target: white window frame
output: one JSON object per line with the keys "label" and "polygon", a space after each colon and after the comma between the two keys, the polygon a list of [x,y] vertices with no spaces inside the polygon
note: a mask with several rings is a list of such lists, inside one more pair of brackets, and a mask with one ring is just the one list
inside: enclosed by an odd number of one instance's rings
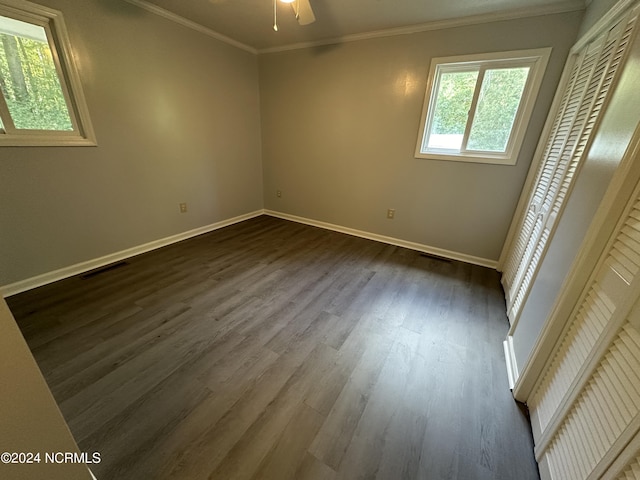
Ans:
{"label": "white window frame", "polygon": [[[432,58],[415,153],[415,158],[509,165],[515,165],[542,81],[552,48],[545,48],[460,56]],[[526,67],[530,67],[529,73],[515,118],[505,152],[494,152],[465,149],[477,104],[484,73],[488,69],[504,67]],[[446,72],[479,70],[470,111],[470,117],[467,123],[461,150],[426,148],[425,144],[430,132],[439,84],[440,75]]]}
{"label": "white window frame", "polygon": [[49,45],[73,126],[73,130],[68,131],[46,130],[16,129],[12,120],[4,97],[0,93],[0,113],[4,129],[0,128],[0,146],[96,146],[96,141],[80,79],[75,63],[66,27],[61,12],[23,0],[0,0],[0,15],[43,27],[46,32]]}

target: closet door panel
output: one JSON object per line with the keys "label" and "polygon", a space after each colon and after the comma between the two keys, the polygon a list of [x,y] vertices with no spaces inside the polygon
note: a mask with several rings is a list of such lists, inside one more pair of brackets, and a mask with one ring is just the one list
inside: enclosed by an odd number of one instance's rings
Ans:
{"label": "closet door panel", "polygon": [[529,197],[527,210],[519,221],[519,226],[511,248],[505,259],[502,280],[507,299],[507,313],[512,324],[517,321],[546,250],[547,243],[553,236],[554,229],[578,172],[606,103],[636,24],[636,14],[622,20],[574,55],[571,71],[541,158],[533,187]]}

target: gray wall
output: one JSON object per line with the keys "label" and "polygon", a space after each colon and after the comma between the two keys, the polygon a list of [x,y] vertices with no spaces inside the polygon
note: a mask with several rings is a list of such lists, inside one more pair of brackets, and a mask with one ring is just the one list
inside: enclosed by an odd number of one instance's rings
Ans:
{"label": "gray wall", "polygon": [[[63,11],[78,64],[99,147],[0,147],[0,286],[263,208],[257,57],[121,1],[99,0],[41,0],[44,5]],[[179,214],[179,202],[188,202],[188,214]]]}
{"label": "gray wall", "polygon": [[[64,12],[98,141],[98,147],[13,147],[0,149],[0,285],[5,285],[260,209],[266,208],[492,260],[497,259],[568,49],[575,40],[581,13],[570,13],[427,32],[265,55],[258,57],[188,29],[125,2],[44,0],[44,4]],[[434,56],[553,46],[554,50],[517,166],[502,166],[418,159],[413,158],[429,63]],[[385,219],[387,207],[396,209],[396,220]],[[179,214],[178,203],[188,202],[188,214]],[[283,191],[282,199],[275,196],[277,188]]]}
{"label": "gray wall", "polygon": [[[569,49],[575,41],[582,14],[577,12],[433,31],[259,56],[264,174],[265,208],[491,260],[498,259],[531,159]],[[553,46],[552,56],[517,166],[507,166],[415,159],[414,153],[431,57],[543,47]],[[386,208],[396,208],[395,220],[386,220]],[[282,198],[276,198],[276,190],[282,190]]]}
{"label": "gray wall", "polygon": [[565,209],[558,221],[557,230],[549,243],[547,253],[543,260],[519,320],[512,332],[514,349],[518,368],[522,371],[530,357],[536,341],[554,306],[556,299],[612,178],[628,146],[632,136],[640,120],[640,96],[637,89],[640,84],[640,40],[636,37],[618,84],[614,91],[599,128],[594,138],[592,146],[583,161],[572,191],[566,203]]}

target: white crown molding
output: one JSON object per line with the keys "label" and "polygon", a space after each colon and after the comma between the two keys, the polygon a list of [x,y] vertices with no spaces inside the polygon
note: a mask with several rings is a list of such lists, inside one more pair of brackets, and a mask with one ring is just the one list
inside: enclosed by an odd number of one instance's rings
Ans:
{"label": "white crown molding", "polygon": [[500,21],[505,21],[523,18],[580,11],[585,9],[585,0],[568,0],[564,2],[541,6],[523,8],[502,12],[476,15],[430,22],[407,26],[348,35],[310,42],[304,42],[282,46],[258,49],[258,54],[273,53],[306,48],[385,37],[410,34],[428,31],[482,24]]}
{"label": "white crown molding", "polygon": [[259,50],[219,33],[196,22],[190,20],[143,0],[124,0],[127,2],[169,20],[230,45],[244,50],[253,54],[257,54]]}
{"label": "white crown molding", "polygon": [[7,297],[60,280],[92,270],[175,243],[262,215],[264,210],[260,210],[228,219],[167,237],[114,253],[101,257],[76,264],[0,287],[0,295]]}
{"label": "white crown molding", "polygon": [[270,210],[264,210],[265,214],[271,216],[342,233],[354,236],[414,250],[441,257],[490,268],[495,269],[497,265],[496,261],[443,249],[426,245],[377,234],[354,229],[333,224]]}
{"label": "white crown molding", "polygon": [[569,0],[559,3],[533,7],[529,7],[502,12],[476,15],[452,19],[442,20],[407,26],[348,35],[315,41],[298,43],[281,46],[258,49],[228,37],[198,23],[190,20],[143,0],[125,0],[125,1],[191,29],[253,54],[260,54],[273,53],[341,43],[408,34],[466,26],[531,17],[556,14],[584,10],[587,0]]}

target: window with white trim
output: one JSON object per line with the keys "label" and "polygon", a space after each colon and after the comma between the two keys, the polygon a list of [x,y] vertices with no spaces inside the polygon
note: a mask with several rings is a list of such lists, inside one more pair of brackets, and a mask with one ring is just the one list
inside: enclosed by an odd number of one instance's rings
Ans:
{"label": "window with white trim", "polygon": [[22,0],[4,0],[0,5],[0,146],[59,145],[95,145],[95,139],[79,78],[73,60],[64,22],[60,12]]}
{"label": "window with white trim", "polygon": [[550,54],[551,48],[441,58],[432,59],[415,156],[421,158],[514,165],[518,155]]}

